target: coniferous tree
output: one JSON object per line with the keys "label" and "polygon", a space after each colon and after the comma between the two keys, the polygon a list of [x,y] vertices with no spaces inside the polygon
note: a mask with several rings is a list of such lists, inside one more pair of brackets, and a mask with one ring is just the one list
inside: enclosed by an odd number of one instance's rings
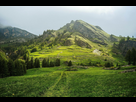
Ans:
{"label": "coniferous tree", "polygon": [[31,68],[34,68],[33,57],[31,57]]}
{"label": "coniferous tree", "polygon": [[38,58],[37,63],[37,68],[40,68],[40,60]]}
{"label": "coniferous tree", "polygon": [[36,69],[37,67],[37,58],[35,58],[35,60],[34,65]]}
{"label": "coniferous tree", "polygon": [[131,53],[132,51],[131,55],[132,63],[134,65],[136,65],[136,51],[134,47],[133,46]]}
{"label": "coniferous tree", "polygon": [[35,61],[34,66],[35,64],[35,68],[40,68],[40,62],[38,58],[36,58]]}
{"label": "coniferous tree", "polygon": [[105,65],[105,67],[111,67],[111,63],[110,62],[106,62]]}
{"label": "coniferous tree", "polygon": [[10,75],[7,64],[7,61],[1,58],[0,59],[0,77],[2,78],[6,77]]}
{"label": "coniferous tree", "polygon": [[46,67],[46,59],[44,58],[42,62],[42,67]]}
{"label": "coniferous tree", "polygon": [[15,67],[14,63],[12,59],[9,59],[8,63],[8,67],[10,74],[10,76],[13,76],[14,74]]}
{"label": "coniferous tree", "polygon": [[128,60],[128,65],[132,64],[131,63],[131,51],[129,49],[128,52],[127,51],[125,58],[127,62]]}
{"label": "coniferous tree", "polygon": [[60,59],[58,59],[58,66],[60,66]]}
{"label": "coniferous tree", "polygon": [[21,62],[19,68],[20,66],[20,75],[24,75],[24,71],[23,64]]}
{"label": "coniferous tree", "polygon": [[129,41],[130,37],[128,35],[127,37],[127,41]]}
{"label": "coniferous tree", "polygon": [[25,63],[23,64],[24,74],[26,74],[26,67]]}
{"label": "coniferous tree", "polygon": [[71,59],[68,63],[68,66],[72,66],[72,64]]}
{"label": "coniferous tree", "polygon": [[[27,72],[26,71],[25,63],[19,60],[17,60],[13,63],[15,63],[15,69],[14,76],[18,76],[23,75]],[[29,60],[28,64],[29,62],[28,66],[29,65],[28,67],[30,68],[30,64],[31,65]]]}
{"label": "coniferous tree", "polygon": [[54,67],[54,62],[50,61],[50,67]]}
{"label": "coniferous tree", "polygon": [[15,73],[14,74],[15,76],[20,75],[20,71],[19,73],[20,70],[19,67],[20,69],[20,64],[18,60],[15,60]]}
{"label": "coniferous tree", "polygon": [[26,65],[26,69],[29,69],[29,57],[26,57],[26,62],[25,60]]}
{"label": "coniferous tree", "polygon": [[89,65],[90,67],[92,65],[90,60]]}
{"label": "coniferous tree", "polygon": [[24,62],[22,60],[21,62],[23,69],[23,76],[26,72],[26,66]]}
{"label": "coniferous tree", "polygon": [[57,58],[55,64],[55,66],[60,66],[60,59]]}
{"label": "coniferous tree", "polygon": [[49,59],[49,57],[46,62],[46,67],[49,67],[50,66]]}

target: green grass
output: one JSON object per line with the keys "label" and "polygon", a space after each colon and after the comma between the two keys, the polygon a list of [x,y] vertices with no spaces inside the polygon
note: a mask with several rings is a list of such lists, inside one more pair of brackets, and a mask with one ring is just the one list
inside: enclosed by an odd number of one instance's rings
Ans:
{"label": "green grass", "polygon": [[27,70],[27,73],[23,76],[14,76],[3,78],[0,79],[0,97],[135,97],[136,95],[136,88],[135,90],[136,83],[136,72],[122,73],[118,73],[120,72],[127,69],[135,68],[135,66],[122,67],[120,70],[105,70],[101,68],[103,67],[90,67],[87,69],[82,69],[76,68],[79,70],[77,71],[65,71],[66,67],[67,66],[58,66],[60,67],[40,68],[36,68]]}
{"label": "green grass", "polygon": [[[101,53],[101,55],[96,55],[98,54],[93,53],[94,48],[90,49],[86,48],[83,48],[79,46],[75,45],[70,45],[72,46],[59,46],[61,47],[54,46],[54,47],[50,49],[46,48],[46,47],[41,50],[39,48],[37,52],[30,53],[30,57],[39,58],[43,59],[44,58],[49,57],[50,60],[51,58],[51,60],[56,58],[60,58],[61,62],[66,61],[72,60],[73,64],[84,63],[89,63],[89,60],[93,61],[91,62],[96,62],[98,61],[102,63],[104,66],[105,61],[103,60],[107,59],[109,61],[113,62],[115,65],[118,61],[118,64],[122,63],[122,58],[118,57],[119,56],[114,57],[112,56],[112,52],[111,52],[109,47],[107,48],[106,48],[102,46],[100,47],[104,50]],[[98,49],[100,49],[99,47]]]}

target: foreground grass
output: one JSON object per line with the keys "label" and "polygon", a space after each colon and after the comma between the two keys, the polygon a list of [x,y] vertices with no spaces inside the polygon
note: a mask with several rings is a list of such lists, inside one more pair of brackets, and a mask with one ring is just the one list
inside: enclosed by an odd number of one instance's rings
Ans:
{"label": "foreground grass", "polygon": [[101,68],[103,67],[91,67],[87,69],[78,69],[78,71],[65,71],[65,65],[64,67],[60,66],[60,67],[47,68],[43,68],[35,69],[37,68],[27,70],[27,71],[26,75],[22,76],[14,76],[0,79],[0,97],[51,97],[135,97],[136,95],[136,88],[135,90],[136,82],[136,72],[122,73],[118,73],[120,72],[127,69],[134,68],[134,66],[122,67],[122,69],[118,70],[105,70]]}

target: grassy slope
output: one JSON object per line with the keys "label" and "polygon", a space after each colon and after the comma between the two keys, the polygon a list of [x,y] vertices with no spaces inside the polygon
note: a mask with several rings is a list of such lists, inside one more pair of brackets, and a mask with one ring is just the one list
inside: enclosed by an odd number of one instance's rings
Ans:
{"label": "grassy slope", "polygon": [[[91,67],[87,69],[80,69],[77,71],[64,71],[65,67],[66,66],[61,66],[59,67],[47,68],[43,68],[35,69],[37,68],[27,70],[27,71],[26,75],[22,76],[13,76],[5,78],[0,79],[0,97],[35,97],[33,96],[40,97],[61,97],[89,97],[135,97],[136,95],[136,91],[135,87],[136,83],[135,79],[136,75],[136,72],[122,73],[121,75],[119,72],[125,69],[133,68],[131,67],[124,67],[120,70],[104,70],[100,67]],[[62,68],[64,69],[59,70],[57,69]]]}
{"label": "grassy slope", "polygon": [[[84,48],[74,45],[68,46],[54,46],[53,48],[49,49],[48,47],[44,47],[41,51],[39,48],[37,52],[30,53],[30,57],[38,58],[42,58],[41,59],[42,62],[42,59],[48,57],[52,60],[56,59],[54,58],[60,58],[61,60],[61,64],[63,61],[67,61],[72,60],[73,63],[76,64],[81,63],[85,63],[85,64],[89,63],[89,60],[93,61],[91,62],[95,62],[98,61],[102,63],[100,64],[104,64],[105,62],[105,58],[109,61],[111,61],[115,63],[115,65],[118,61],[118,63],[122,63],[123,60],[124,59],[119,56],[113,57],[112,54],[110,47],[111,46],[107,47],[101,46],[100,48],[97,44],[95,45],[96,44],[92,45],[96,47],[91,48],[93,49]],[[95,48],[100,49],[104,50],[102,52],[101,50],[101,55],[96,55],[98,54],[93,53],[93,50],[97,49]],[[31,50],[30,48],[29,50]]]}

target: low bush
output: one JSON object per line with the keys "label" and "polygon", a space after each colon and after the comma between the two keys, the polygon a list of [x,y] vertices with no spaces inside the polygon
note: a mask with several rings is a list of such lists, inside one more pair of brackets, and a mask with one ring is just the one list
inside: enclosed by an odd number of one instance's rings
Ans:
{"label": "low bush", "polygon": [[78,71],[78,69],[76,69],[78,68],[68,67],[67,66],[66,71]]}
{"label": "low bush", "polygon": [[31,53],[34,52],[38,51],[37,50],[37,48],[33,48],[31,51]]}

